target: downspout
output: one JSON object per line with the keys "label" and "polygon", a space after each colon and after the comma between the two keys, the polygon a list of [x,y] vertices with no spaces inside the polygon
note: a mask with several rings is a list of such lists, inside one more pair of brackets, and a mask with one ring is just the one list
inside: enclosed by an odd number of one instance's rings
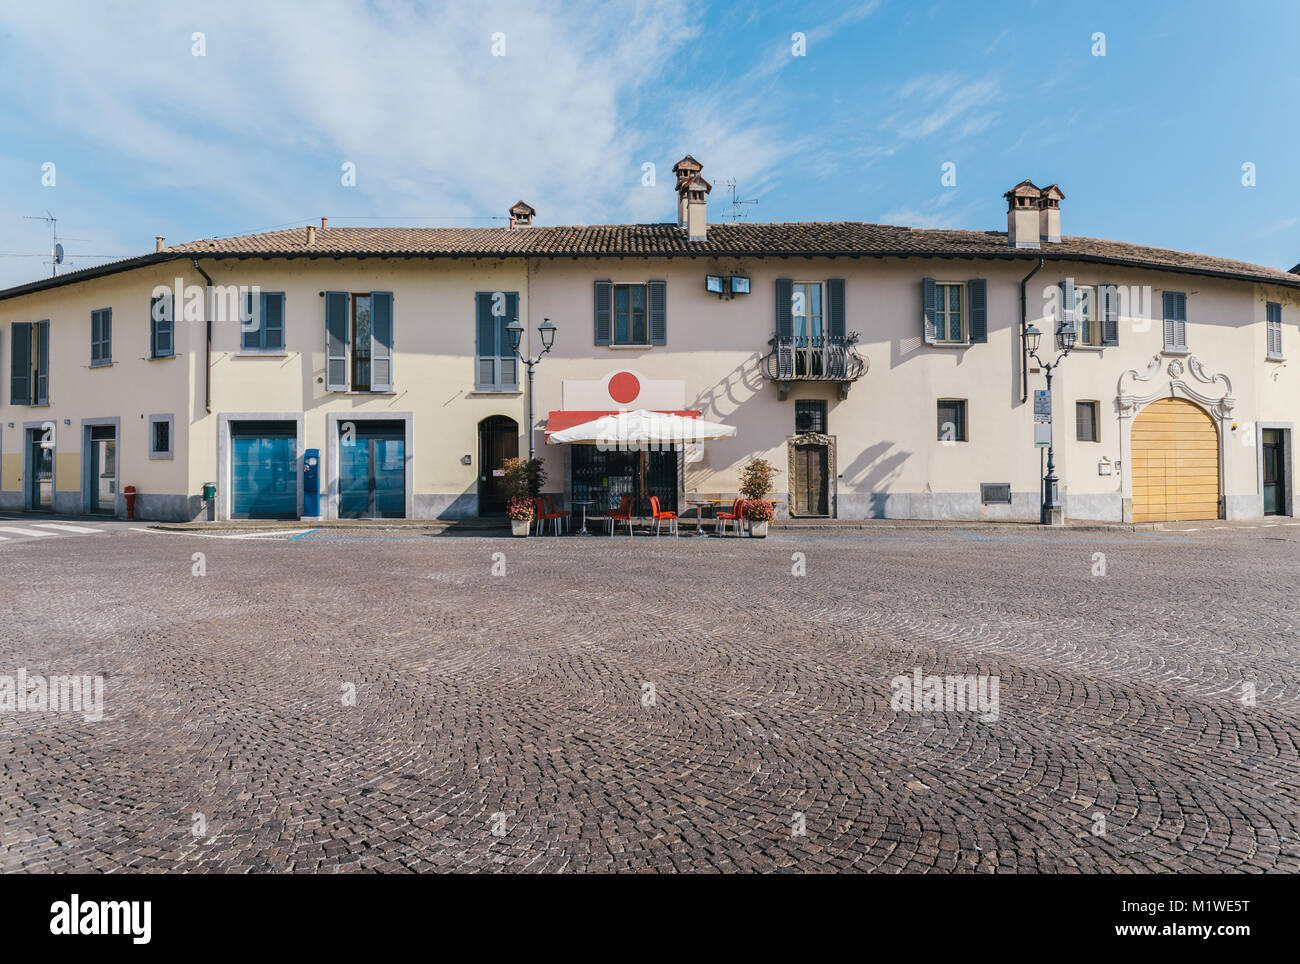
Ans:
{"label": "downspout", "polygon": [[204,313],[206,330],[205,347],[205,413],[211,414],[211,378],[210,373],[212,346],[212,324],[210,313],[211,289],[213,285],[212,279],[200,266],[195,256],[192,260],[193,267],[204,277],[207,284]]}
{"label": "downspout", "polygon": [[1020,295],[1022,311],[1021,328],[1022,368],[1021,372],[1022,380],[1022,404],[1026,402],[1028,390],[1027,386],[1028,364],[1029,359],[1027,346],[1024,335],[1028,323],[1027,314],[1027,283],[1045,264],[1044,258],[1040,257],[1037,265],[1022,280],[1020,284]]}

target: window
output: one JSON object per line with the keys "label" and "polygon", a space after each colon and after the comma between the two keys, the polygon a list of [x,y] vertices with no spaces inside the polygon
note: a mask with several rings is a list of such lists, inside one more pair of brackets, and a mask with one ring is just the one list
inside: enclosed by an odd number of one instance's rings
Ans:
{"label": "window", "polygon": [[10,400],[12,405],[49,405],[49,320],[43,320],[38,322],[14,322],[11,326],[11,375]]}
{"label": "window", "polygon": [[480,391],[518,391],[518,358],[512,346],[507,328],[518,317],[518,294],[514,292],[477,292],[476,300],[476,389]]}
{"label": "window", "polygon": [[797,347],[818,347],[823,333],[823,320],[822,287],[820,283],[803,283],[795,282],[792,287],[791,308]]}
{"label": "window", "polygon": [[[326,358],[326,390],[333,392],[393,392],[393,353],[395,346],[395,300],[392,292],[379,291],[351,294],[339,291],[326,291],[325,296]],[[283,344],[283,311],[281,307],[279,342]]]}
{"label": "window", "polygon": [[150,307],[150,358],[168,358],[174,356],[174,295],[169,294],[152,297]]}
{"label": "window", "polygon": [[173,449],[172,445],[173,415],[149,415],[149,459],[173,459]]}
{"label": "window", "polygon": [[1181,292],[1163,291],[1163,315],[1164,351],[1187,353],[1186,310],[1186,294]]}
{"label": "window", "polygon": [[942,343],[961,343],[965,342],[962,317],[962,285],[955,283],[941,283],[936,283],[936,310],[935,314],[936,340]]}
{"label": "window", "polygon": [[1267,358],[1271,360],[1279,360],[1283,359],[1282,340],[1281,303],[1267,302],[1266,307],[1266,324]]}
{"label": "window", "polygon": [[613,343],[617,345],[649,345],[647,311],[647,293],[645,285],[631,284],[615,284],[614,289],[614,318]]}
{"label": "window", "polygon": [[91,367],[97,367],[111,365],[111,335],[112,329],[111,308],[91,311]]}
{"label": "window", "polygon": [[284,349],[284,319],[285,297],[284,293],[264,292],[249,292],[245,294],[245,303],[241,321],[241,352],[252,353],[267,352],[282,353]]}
{"label": "window", "polygon": [[595,322],[594,345],[645,347],[666,345],[666,281],[652,281],[642,283],[616,283],[609,281],[596,281],[594,286],[595,300]]}
{"label": "window", "polygon": [[937,411],[938,417],[938,439],[943,442],[967,442],[966,415],[966,400],[946,400],[940,399],[938,403]]}
{"label": "window", "polygon": [[806,433],[825,434],[827,422],[827,409],[825,400],[798,400],[795,404],[795,427],[796,433]]}
{"label": "window", "polygon": [[1077,401],[1076,406],[1076,437],[1079,442],[1098,442],[1098,403],[1094,401]]}
{"label": "window", "polygon": [[1098,347],[1101,343],[1100,305],[1098,290],[1095,286],[1075,286],[1075,313],[1074,317],[1077,336],[1076,345],[1083,347]]}

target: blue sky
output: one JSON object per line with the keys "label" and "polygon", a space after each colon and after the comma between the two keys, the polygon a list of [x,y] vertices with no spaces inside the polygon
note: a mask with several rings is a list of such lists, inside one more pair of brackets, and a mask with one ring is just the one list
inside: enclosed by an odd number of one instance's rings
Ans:
{"label": "blue sky", "polygon": [[[735,178],[753,221],[859,220],[927,227],[1005,229],[1003,192],[1023,178],[1063,187],[1063,233],[1158,245],[1288,268],[1300,260],[1300,29],[1300,3],[1124,2],[639,3],[229,2],[47,3],[16,0],[0,12],[0,286],[48,275],[49,225],[22,217],[54,212],[72,269],[152,250],[156,233],[171,243],[271,229],[328,216],[332,224],[491,225],[519,197],[538,207],[540,224],[664,221],[674,217],[671,163],[689,151],[714,184],[709,220],[727,216],[725,180]],[[341,184],[343,163],[356,164],[356,186]],[[641,184],[644,164],[656,165],[656,185]],[[947,162],[955,165],[956,187],[940,183]],[[1255,186],[1241,183],[1246,162],[1255,165]],[[792,53],[794,33],[805,35],[805,56]],[[54,163],[54,186],[41,184],[46,162]],[[1097,32],[1105,34],[1105,56],[1093,56]],[[504,56],[492,55],[496,33],[504,34]],[[203,33],[203,56],[194,56],[194,33]]]}

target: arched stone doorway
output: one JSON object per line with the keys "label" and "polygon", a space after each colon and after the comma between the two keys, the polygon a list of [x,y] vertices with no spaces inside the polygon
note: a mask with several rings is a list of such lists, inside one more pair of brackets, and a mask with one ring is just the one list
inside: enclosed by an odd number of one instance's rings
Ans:
{"label": "arched stone doorway", "polygon": [[1134,523],[1215,519],[1219,517],[1220,479],[1218,430],[1211,415],[1187,399],[1168,397],[1153,402],[1136,415],[1131,432],[1132,509]]}
{"label": "arched stone doorway", "polygon": [[506,416],[496,415],[484,419],[479,423],[478,494],[479,516],[503,515],[506,511],[507,502],[503,481],[504,462],[519,455],[519,427],[515,420]]}

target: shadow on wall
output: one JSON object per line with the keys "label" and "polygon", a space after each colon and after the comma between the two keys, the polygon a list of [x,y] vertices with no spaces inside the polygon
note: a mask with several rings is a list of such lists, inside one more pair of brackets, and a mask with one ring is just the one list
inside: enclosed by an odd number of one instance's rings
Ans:
{"label": "shadow on wall", "polygon": [[856,492],[846,493],[841,490],[840,495],[870,494],[870,517],[883,519],[886,515],[886,503],[889,496],[888,488],[898,477],[903,465],[912,453],[903,451],[889,452],[893,445],[888,442],[879,442],[868,447],[849,463],[843,466],[843,476]]}
{"label": "shadow on wall", "polygon": [[[754,438],[746,438],[743,418],[738,415],[746,406],[758,400],[764,391],[776,392],[761,372],[761,355],[756,351],[710,387],[698,393],[687,407],[701,411],[702,418],[736,426],[738,430],[735,438],[705,443],[706,458],[711,464],[730,466],[746,459],[754,453]],[[688,472],[709,474],[694,479],[697,486],[715,474],[698,462],[687,467]]]}

